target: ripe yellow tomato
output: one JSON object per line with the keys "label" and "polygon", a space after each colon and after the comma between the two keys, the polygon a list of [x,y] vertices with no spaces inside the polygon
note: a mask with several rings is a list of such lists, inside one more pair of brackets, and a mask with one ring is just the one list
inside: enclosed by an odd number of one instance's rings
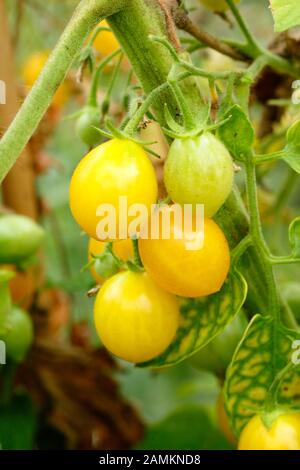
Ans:
{"label": "ripe yellow tomato", "polygon": [[[113,32],[111,31],[100,31],[97,35],[93,43],[93,46],[99,54],[100,57],[103,58],[109,55],[118,49],[119,49],[120,46]],[[109,27],[109,26],[106,20],[104,20],[98,24],[98,27]]]}
{"label": "ripe yellow tomato", "polygon": [[[141,146],[129,140],[113,139],[98,146],[85,156],[74,171],[71,181],[70,190],[70,207],[75,219],[85,232],[89,234],[92,238],[104,240],[115,240],[127,237],[122,237],[119,232],[120,226],[120,218],[127,217],[120,203],[120,197],[126,198],[126,203],[128,208],[134,204],[143,204],[150,215],[152,204],[156,203],[158,190],[156,177],[154,169],[146,153]],[[104,209],[103,203],[115,211],[114,224],[114,229],[117,235],[113,237],[97,236],[97,225],[100,220],[100,216],[96,214],[100,205]],[[128,216],[128,224],[135,218]],[[102,220],[107,216],[102,215]]]}
{"label": "ripe yellow tomato", "polygon": [[152,359],[162,353],[170,344],[175,336],[179,322],[179,308],[177,298],[169,294],[156,285],[146,273],[137,273],[126,271],[117,274],[104,283],[97,296],[94,309],[95,325],[100,338],[105,347],[113,354],[129,362],[138,363]]}
{"label": "ripe yellow tomato", "polygon": [[278,416],[268,430],[259,415],[254,416],[247,424],[243,430],[240,437],[238,447],[239,450],[300,450],[300,413],[291,413]]}
{"label": "ripe yellow tomato", "polygon": [[231,444],[236,445],[237,441],[231,429],[229,424],[229,420],[225,410],[224,403],[223,395],[221,394],[220,394],[217,401],[216,407],[217,419],[219,427],[222,432],[226,438]]}
{"label": "ripe yellow tomato", "polygon": [[[230,254],[227,241],[223,233],[216,223],[210,219],[204,219],[204,240],[203,245],[196,249],[189,249],[191,243],[201,239],[201,233],[196,230],[182,229],[181,224],[177,224],[174,217],[170,217],[170,235],[169,239],[161,237],[161,230],[158,238],[139,239],[139,245],[140,255],[145,268],[155,282],[168,292],[185,297],[197,297],[206,296],[220,290],[228,274],[230,265]],[[163,210],[169,212],[170,206]]]}
{"label": "ripe yellow tomato", "polygon": [[[26,61],[23,66],[22,71],[22,76],[24,83],[26,87],[30,88],[34,85],[47,61],[49,56],[49,51],[42,51],[31,55]],[[53,107],[61,108],[67,101],[70,96],[70,86],[65,82],[60,85],[53,98],[52,103]]]}
{"label": "ripe yellow tomato", "polygon": [[[213,11],[218,12],[223,12],[229,9],[228,5],[225,0],[199,0],[204,6]],[[235,0],[235,3],[239,3],[240,0]]]}
{"label": "ripe yellow tomato", "polygon": [[[121,240],[113,243],[113,251],[122,261],[126,261],[133,256],[133,248],[131,239],[124,239],[126,240]],[[90,238],[88,249],[89,261],[91,260],[91,255],[100,255],[105,250],[106,243]],[[93,276],[97,283],[103,283],[103,278],[99,275],[98,275],[93,265],[91,268],[91,272]]]}

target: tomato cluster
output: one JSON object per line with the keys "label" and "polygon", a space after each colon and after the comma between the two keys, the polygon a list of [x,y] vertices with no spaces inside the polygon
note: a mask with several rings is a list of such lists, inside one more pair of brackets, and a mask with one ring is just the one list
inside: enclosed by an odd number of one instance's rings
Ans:
{"label": "tomato cluster", "polygon": [[[233,165],[229,153],[220,141],[211,133],[205,133],[198,137],[174,141],[168,153],[165,170],[166,187],[173,202],[183,208],[186,203],[195,208],[197,204],[203,204],[205,213],[204,227],[198,225],[197,212],[193,212],[188,229],[184,223],[184,211],[177,217],[173,205],[157,204],[158,190],[157,178],[151,162],[142,146],[129,138],[114,138],[96,147],[83,158],[74,171],[70,186],[70,206],[74,217],[83,230],[91,237],[89,245],[89,259],[95,280],[102,285],[96,299],[94,310],[96,328],[103,344],[115,355],[130,362],[138,363],[150,360],[163,353],[173,340],[180,323],[179,302],[178,297],[203,297],[219,291],[226,279],[230,266],[230,254],[227,241],[221,229],[210,217],[221,207],[231,190],[233,177]],[[138,226],[134,225],[136,232],[128,230],[125,241],[121,235],[122,209],[120,205],[120,197],[126,197],[128,208],[139,204],[148,210],[140,213]],[[115,231],[104,236],[99,230],[99,207],[103,204],[113,208],[115,217]],[[156,236],[142,236],[143,228],[147,227],[158,216],[158,228]],[[169,236],[165,238],[162,220],[169,220]],[[140,258],[137,262],[130,238],[139,238],[135,248]],[[129,226],[135,211],[127,213]]]}

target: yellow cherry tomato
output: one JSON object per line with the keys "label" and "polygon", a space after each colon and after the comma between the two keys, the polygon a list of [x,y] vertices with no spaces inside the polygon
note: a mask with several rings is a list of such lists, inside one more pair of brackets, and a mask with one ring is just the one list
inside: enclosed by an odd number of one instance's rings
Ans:
{"label": "yellow cherry tomato", "polygon": [[[128,217],[128,224],[127,223],[127,212],[123,210],[125,203],[128,208],[134,204],[143,204],[148,216],[151,211],[151,206],[156,203],[158,190],[156,177],[154,169],[146,153],[141,146],[129,140],[113,139],[100,145],[94,149],[83,158],[73,173],[70,186],[70,207],[75,219],[85,232],[93,238],[108,241],[131,237],[131,233],[124,237],[119,234],[121,218],[128,225],[136,217]],[[110,214],[115,211],[113,217],[115,236],[108,237],[102,236],[97,236],[97,226],[100,220],[105,221],[105,214],[102,219],[99,215],[99,207],[104,208],[103,203],[112,210]]]}
{"label": "yellow cherry tomato", "polygon": [[216,406],[217,420],[220,429],[226,438],[231,444],[236,445],[237,441],[231,429],[229,424],[229,420],[225,410],[224,403],[223,395],[221,393],[218,398]]}
{"label": "yellow cherry tomato", "polygon": [[[26,61],[23,66],[22,72],[22,76],[24,83],[26,87],[31,88],[34,84],[38,78],[48,59],[49,55],[49,51],[42,51],[31,55]],[[70,89],[69,84],[65,82],[60,85],[54,96],[52,101],[52,105],[60,109],[67,101],[70,96]]]}
{"label": "yellow cherry tomato", "polygon": [[[93,42],[93,46],[98,53],[101,58],[103,58],[109,55],[115,51],[120,48],[119,42],[117,40],[113,32],[111,31],[100,31],[97,35]],[[109,26],[106,20],[104,20],[98,24],[98,27],[109,27]]]}
{"label": "yellow cherry tomato", "polygon": [[[161,237],[161,230],[158,238],[139,239],[140,256],[146,270],[158,285],[167,291],[176,295],[187,297],[197,297],[206,296],[220,290],[227,276],[230,265],[230,254],[227,241],[222,231],[213,220],[204,218],[204,240],[203,245],[196,249],[190,249],[192,244],[201,238],[201,233],[196,230],[182,229],[181,224],[177,224],[174,217],[170,217],[170,235],[169,239]],[[170,211],[170,206],[163,210]]]}
{"label": "yellow cherry tomato", "polygon": [[[122,261],[126,261],[133,256],[133,248],[131,239],[124,239],[126,240],[121,240],[113,243],[113,251]],[[91,259],[92,255],[100,255],[104,250],[107,243],[90,238],[88,249],[89,262]],[[91,268],[91,272],[93,276],[97,283],[102,283],[104,279],[99,275],[97,273],[93,265]]]}
{"label": "yellow cherry tomato", "polygon": [[[213,11],[218,12],[223,12],[229,9],[229,7],[225,0],[199,0],[204,6]],[[235,0],[235,3],[239,3],[240,0]]]}
{"label": "yellow cherry tomato", "polygon": [[126,271],[117,274],[104,283],[97,296],[94,309],[94,316],[96,328],[100,338],[105,347],[113,354],[124,360],[135,363],[147,361],[161,354],[170,344],[175,336],[179,322],[179,310],[177,298],[169,294],[156,285],[146,273],[137,273]]}
{"label": "yellow cherry tomato", "polygon": [[300,450],[300,413],[291,413],[278,416],[269,429],[265,425],[259,415],[254,416],[247,424],[243,430],[240,437],[238,447],[239,450]]}

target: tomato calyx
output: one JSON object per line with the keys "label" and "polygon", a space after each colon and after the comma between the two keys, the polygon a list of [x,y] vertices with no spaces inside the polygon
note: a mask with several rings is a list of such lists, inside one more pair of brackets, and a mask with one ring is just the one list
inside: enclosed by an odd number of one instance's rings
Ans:
{"label": "tomato calyx", "polygon": [[182,126],[175,121],[168,108],[167,104],[165,104],[164,113],[167,124],[169,128],[161,127],[165,134],[174,139],[183,139],[197,137],[203,133],[212,131],[216,130],[230,120],[232,116],[229,116],[217,122],[210,124],[206,125],[200,124],[201,125],[196,125],[192,128],[188,129]]}
{"label": "tomato calyx", "polygon": [[271,411],[267,410],[263,412],[259,415],[263,423],[267,430],[270,430],[273,425],[277,420],[280,416],[287,414],[294,413],[298,413],[300,412],[296,410],[292,410],[282,407],[276,407]]}
{"label": "tomato calyx", "polygon": [[135,273],[143,272],[144,270],[139,254],[138,249],[138,243],[137,239],[132,239],[133,253],[133,257],[128,259],[127,261],[123,261],[120,257],[115,254],[113,250],[113,242],[108,242],[105,247],[103,253],[96,255],[91,252],[91,261],[82,269],[85,270],[91,268],[92,265],[97,273],[101,278],[107,279],[111,277],[121,270],[127,270],[131,271]]}
{"label": "tomato calyx", "polygon": [[160,159],[160,155],[159,155],[148,146],[158,143],[155,141],[144,141],[135,137],[135,135],[122,130],[115,127],[111,120],[108,117],[105,121],[105,126],[107,130],[100,129],[96,129],[100,134],[109,139],[114,139],[112,138],[123,140],[129,140],[142,147],[149,153],[155,157]]}
{"label": "tomato calyx", "polygon": [[108,242],[105,247],[104,252],[98,255],[91,254],[92,259],[84,269],[89,268],[93,265],[95,270],[98,275],[105,279],[109,278],[118,272],[124,264],[122,260],[113,252],[112,242]]}

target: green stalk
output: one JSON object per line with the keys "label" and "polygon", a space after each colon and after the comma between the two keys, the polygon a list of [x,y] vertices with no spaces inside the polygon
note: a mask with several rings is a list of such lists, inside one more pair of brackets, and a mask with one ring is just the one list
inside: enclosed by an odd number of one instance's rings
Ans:
{"label": "green stalk", "polygon": [[101,73],[106,65],[117,55],[121,53],[121,52],[120,48],[116,51],[112,52],[109,56],[102,60],[96,68],[93,74],[91,87],[90,90],[89,96],[87,102],[88,105],[92,107],[97,107],[97,95],[99,83],[99,78],[100,80]]}
{"label": "green stalk", "polygon": [[[253,161],[253,156],[249,155],[246,160],[246,177],[247,195],[250,217],[250,232],[253,242],[260,257],[263,260],[264,272],[268,290],[269,306],[269,313],[273,314],[276,321],[280,321],[280,303],[272,264],[270,262],[270,254],[263,235],[261,225],[259,214],[257,196],[257,189],[255,169],[255,165]],[[261,313],[264,314],[263,310]]]}
{"label": "green stalk", "polygon": [[0,145],[0,184],[20,154],[35,130],[49,106],[57,89],[64,79],[75,58],[79,52],[85,40],[89,34],[101,19],[118,11],[129,3],[125,0],[82,0],[79,4],[75,12],[63,34],[49,58],[48,62],[15,118],[12,124],[1,140]]}

